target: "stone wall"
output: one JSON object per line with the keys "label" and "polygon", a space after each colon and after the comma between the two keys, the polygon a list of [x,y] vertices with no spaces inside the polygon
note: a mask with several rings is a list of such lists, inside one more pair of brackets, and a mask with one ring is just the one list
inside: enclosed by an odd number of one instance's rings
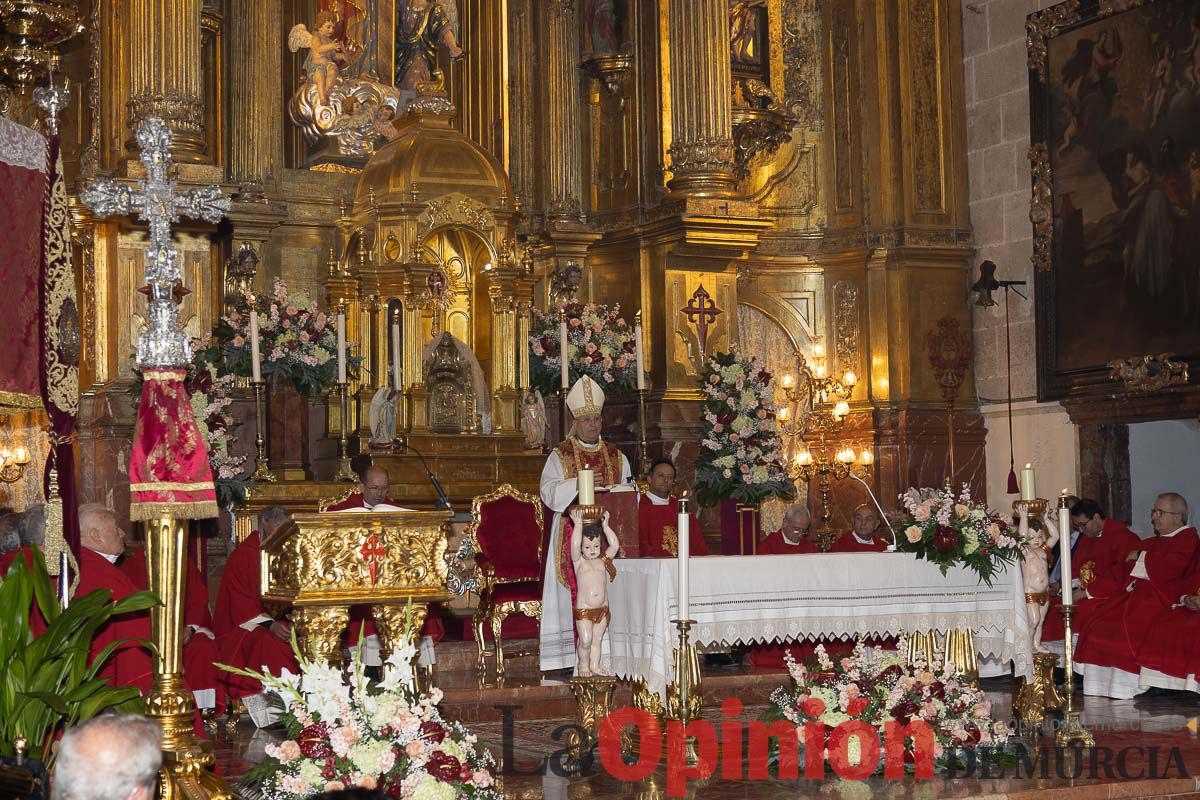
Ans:
{"label": "stone wall", "polygon": [[[1026,62],[1025,15],[1054,3],[1041,0],[963,0],[964,75],[968,125],[968,163],[971,219],[978,248],[975,265],[987,259],[995,262],[999,278],[1028,281],[1021,289],[1028,299],[1012,294],[1009,299],[1010,343],[1012,357],[1013,449],[1018,469],[1027,462],[1038,467],[1039,495],[1051,497],[1062,487],[1076,487],[1078,479],[1076,428],[1058,403],[1037,404],[1031,225],[1028,218],[1030,191],[1029,162],[1029,98]],[[996,293],[997,307],[972,307],[976,353],[975,380],[986,427],[988,499],[996,508],[1008,503],[1009,448],[1004,294]]]}

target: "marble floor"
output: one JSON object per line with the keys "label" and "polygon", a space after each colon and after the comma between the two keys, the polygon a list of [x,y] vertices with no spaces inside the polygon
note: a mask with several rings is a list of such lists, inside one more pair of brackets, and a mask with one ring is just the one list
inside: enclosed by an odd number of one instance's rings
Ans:
{"label": "marble floor", "polygon": [[[732,780],[717,776],[687,783],[684,796],[698,800],[801,798],[836,798],[840,800],[966,798],[997,800],[1106,800],[1110,798],[1172,797],[1200,800],[1200,740],[1195,731],[1200,713],[1200,696],[1174,693],[1123,701],[1081,697],[1083,723],[1096,736],[1097,746],[1077,765],[1072,755],[1057,755],[1053,749],[1053,720],[1048,720],[1040,740],[1028,739],[1040,751],[1032,766],[992,765],[990,774],[937,775],[932,781],[871,779],[864,782],[843,781],[830,772],[824,781]],[[500,687],[464,671],[440,675],[437,681],[452,702],[443,708],[447,716],[464,720],[503,764],[505,797],[574,800],[603,797],[655,800],[667,797],[665,767],[641,782],[623,783],[608,775],[597,759],[591,774],[567,776],[549,766],[562,748],[563,726],[572,720],[558,699],[565,687],[561,680],[535,674],[511,677]],[[705,718],[719,720],[718,693],[742,698],[747,705],[742,720],[756,719],[765,706],[768,685],[782,685],[787,676],[729,668],[705,675],[707,684]],[[222,723],[212,740],[219,771],[234,781],[262,756],[263,747],[280,736],[277,730],[257,730],[245,719],[230,731]],[[982,682],[996,709],[1011,709],[1013,690],[1009,679],[993,679]],[[510,719],[501,719],[496,705],[512,706]]]}

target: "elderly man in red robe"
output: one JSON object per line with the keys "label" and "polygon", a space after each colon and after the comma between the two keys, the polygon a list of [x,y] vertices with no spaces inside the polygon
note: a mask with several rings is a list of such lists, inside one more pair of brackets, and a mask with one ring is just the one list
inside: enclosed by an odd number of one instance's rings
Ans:
{"label": "elderly man in red robe", "polygon": [[[220,708],[224,701],[224,675],[214,664],[223,660],[218,652],[205,579],[193,560],[189,558],[186,565],[183,647],[184,683],[194,693],[197,709]],[[119,567],[139,590],[149,590],[149,585],[145,549],[138,547],[127,551],[119,560]]]}
{"label": "elderly man in red robe", "polygon": [[852,520],[853,527],[836,540],[829,552],[842,553],[885,552],[891,542],[878,533],[881,522],[881,518],[873,506],[865,503],[855,508]]}
{"label": "elderly man in red robe", "polygon": [[1140,687],[1200,692],[1197,676],[1200,672],[1200,549],[1180,583],[1182,593],[1172,605],[1170,610],[1151,626],[1137,655],[1140,666]]}
{"label": "elderly man in red robe", "polygon": [[[280,675],[284,668],[295,674],[299,669],[291,646],[291,622],[285,617],[276,617],[263,606],[261,595],[261,541],[272,534],[290,519],[289,511],[279,506],[271,506],[258,514],[258,527],[237,546],[228,558],[220,585],[213,622],[223,662],[236,667]],[[225,688],[231,698],[238,699],[260,692],[262,688],[259,681],[227,673],[224,678]]]}
{"label": "elderly man in red robe", "polygon": [[802,504],[792,504],[787,507],[780,529],[769,534],[757,544],[756,553],[762,555],[814,554],[818,552],[816,547],[809,537],[809,529],[811,525],[811,516],[806,506]]}
{"label": "elderly man in red robe", "polygon": [[345,499],[325,509],[326,512],[357,510],[369,511],[380,505],[396,505],[388,496],[390,488],[390,477],[385,469],[376,465],[371,465],[366,468],[358,489]]}
{"label": "elderly man in red robe", "polygon": [[1128,700],[1141,692],[1139,655],[1150,631],[1181,597],[1197,590],[1189,581],[1191,564],[1200,549],[1196,528],[1187,526],[1188,506],[1182,495],[1172,492],[1158,495],[1153,506],[1152,519],[1155,536],[1140,543],[1140,549],[1128,555],[1122,579],[1125,588],[1097,604],[1090,614],[1088,624],[1081,629],[1075,660],[1084,676],[1084,694]]}
{"label": "elderly man in red robe", "polygon": [[[665,558],[678,556],[678,526],[679,500],[670,494],[676,479],[675,465],[668,459],[658,459],[651,467],[648,480],[649,485],[647,493],[640,498],[638,510],[639,556],[645,558]],[[689,513],[689,553],[693,556],[710,555],[698,522],[694,516]]]}
{"label": "elderly man in red robe", "polygon": [[[1081,534],[1072,552],[1072,574],[1069,579],[1072,583],[1074,612],[1073,630],[1081,630],[1086,625],[1093,610],[1100,601],[1118,592],[1124,591],[1127,572],[1126,563],[1127,555],[1140,548],[1140,539],[1122,522],[1106,517],[1100,505],[1093,499],[1082,499],[1069,509],[1072,528]],[[1042,642],[1061,641],[1065,635],[1061,611],[1061,593],[1053,593],[1043,629]]]}
{"label": "elderly man in red robe", "polygon": [[[543,671],[569,668],[575,665],[573,583],[573,573],[568,549],[569,539],[564,512],[577,501],[579,470],[593,470],[596,491],[627,483],[631,475],[628,460],[616,447],[602,440],[604,393],[600,386],[586,376],[582,376],[567,395],[566,403],[574,418],[570,435],[550,453],[541,475],[540,492],[543,502],[553,512],[548,545],[543,551],[545,557],[540,635],[540,664]],[[560,632],[558,636],[550,635],[550,629]],[[555,620],[552,626],[546,620]]]}
{"label": "elderly man in red robe", "polygon": [[[86,504],[79,508],[80,543],[79,566],[79,583],[75,596],[82,596],[99,589],[109,590],[113,601],[120,600],[139,591],[138,586],[115,564],[126,550],[125,535],[113,511],[100,504]],[[113,618],[98,631],[92,642],[91,653],[92,658],[114,641],[128,640],[116,650],[100,671],[100,677],[108,678],[111,685],[135,686],[145,694],[151,689],[153,670],[152,654],[138,641],[151,639],[150,615],[144,611]]]}

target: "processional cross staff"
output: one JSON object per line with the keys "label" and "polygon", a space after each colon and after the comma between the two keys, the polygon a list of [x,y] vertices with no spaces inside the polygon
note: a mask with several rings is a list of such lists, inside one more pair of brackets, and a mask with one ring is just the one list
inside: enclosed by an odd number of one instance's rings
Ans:
{"label": "processional cross staff", "polygon": [[130,458],[131,519],[145,521],[148,586],[163,602],[150,611],[155,648],[153,689],[147,700],[147,714],[158,722],[163,732],[162,798],[233,798],[229,785],[210,771],[214,758],[192,733],[194,701],[182,680],[183,586],[181,565],[186,553],[187,527],[180,520],[216,517],[218,510],[208,452],[183,385],[192,357],[191,342],[179,324],[176,289],[183,289],[179,255],[171,240],[171,224],[184,215],[216,224],[230,208],[230,199],[214,186],[179,191],[170,176],[171,132],[160,118],[145,118],[136,134],[146,175],[135,187],[105,179],[96,181],[81,194],[81,200],[99,217],[135,214],[149,225],[149,240],[146,250],[145,280],[149,301],[146,330],[139,335],[135,360],[145,376]]}

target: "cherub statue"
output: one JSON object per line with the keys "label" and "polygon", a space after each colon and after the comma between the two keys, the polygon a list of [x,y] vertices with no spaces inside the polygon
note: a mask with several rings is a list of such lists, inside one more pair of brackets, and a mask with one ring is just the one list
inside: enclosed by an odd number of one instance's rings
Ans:
{"label": "cherub statue", "polygon": [[[577,640],[577,658],[576,675],[580,677],[603,676],[611,675],[601,667],[602,641],[610,618],[607,582],[615,579],[616,571],[611,559],[619,552],[619,539],[609,524],[609,513],[605,511],[600,522],[584,525],[581,509],[577,506],[569,513],[573,527],[571,541],[571,556],[576,579],[576,594],[574,612]],[[607,542],[607,548],[602,551],[600,537],[602,532]]]}
{"label": "cherub statue", "polygon": [[397,4],[397,23],[395,35],[395,63],[394,82],[396,87],[403,90],[416,91],[420,84],[431,81],[436,71],[438,46],[444,46],[452,58],[460,58],[465,54],[458,41],[458,15],[455,0],[406,0]]}
{"label": "cherub statue", "polygon": [[304,48],[310,49],[304,64],[304,69],[308,79],[313,82],[316,87],[319,99],[322,105],[328,105],[332,91],[338,79],[339,69],[334,56],[342,52],[342,44],[333,37],[337,19],[331,11],[322,11],[317,14],[314,25],[315,31],[310,33],[303,23],[295,25],[289,33],[288,44],[290,51],[294,53]]}
{"label": "cherub statue", "polygon": [[1018,530],[1023,546],[1022,572],[1028,619],[1034,652],[1042,653],[1048,652],[1042,644],[1042,631],[1050,600],[1049,583],[1049,558],[1059,538],[1057,528],[1047,519],[1030,519],[1028,506],[1022,503],[1018,506],[1019,520]]}
{"label": "cherub statue", "polygon": [[544,448],[547,438],[547,421],[544,400],[540,392],[526,390],[523,397],[522,423],[524,435],[524,445],[526,449],[536,450]]}

